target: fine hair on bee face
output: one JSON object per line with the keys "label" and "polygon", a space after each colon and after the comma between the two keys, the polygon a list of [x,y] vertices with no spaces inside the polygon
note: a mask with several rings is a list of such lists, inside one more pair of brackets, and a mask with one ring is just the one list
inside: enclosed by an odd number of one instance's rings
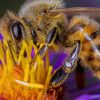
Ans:
{"label": "fine hair on bee face", "polygon": [[13,13],[9,11],[7,12],[0,22],[0,31],[5,39],[9,42],[10,42],[10,47],[13,48],[14,52],[18,53],[21,47],[22,40],[24,40],[27,42],[31,40],[33,40],[34,44],[36,45],[41,43],[44,44],[39,50],[37,54],[38,55],[44,56],[46,51],[51,47],[55,48],[54,44],[55,45],[60,46],[60,48],[65,48],[69,49],[69,55],[61,66],[54,74],[51,79],[50,84],[51,88],[53,87],[57,87],[64,83],[64,82],[69,74],[77,65],[78,59],[80,59],[82,65],[87,66],[93,71],[96,76],[100,78],[100,22],[98,21],[99,15],[95,15],[100,12],[100,8],[65,8],[63,1],[59,0],[35,0],[31,1],[28,1],[23,5],[19,11],[18,16]]}

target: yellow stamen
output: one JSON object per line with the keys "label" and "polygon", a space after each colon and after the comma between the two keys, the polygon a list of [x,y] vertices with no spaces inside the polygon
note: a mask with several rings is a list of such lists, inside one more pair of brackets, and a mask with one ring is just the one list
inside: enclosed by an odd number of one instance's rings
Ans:
{"label": "yellow stamen", "polygon": [[24,82],[19,80],[15,80],[16,83],[17,81],[17,83],[22,85],[25,86],[32,88],[44,89],[43,88],[45,87],[41,84],[34,84],[26,82]]}

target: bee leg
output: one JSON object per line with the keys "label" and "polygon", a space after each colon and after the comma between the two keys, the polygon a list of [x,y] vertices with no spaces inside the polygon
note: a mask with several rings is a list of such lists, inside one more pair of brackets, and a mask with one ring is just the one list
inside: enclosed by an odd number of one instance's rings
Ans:
{"label": "bee leg", "polygon": [[51,31],[47,34],[46,38],[45,43],[40,49],[37,53],[37,55],[39,55],[44,56],[45,54],[45,53],[52,42],[54,42],[55,39],[57,35],[57,30],[54,26],[54,28],[50,30]]}
{"label": "bee leg", "polygon": [[39,55],[42,57],[44,57],[44,56],[46,53],[51,43],[54,42],[55,39],[57,35],[57,30],[54,26],[54,28],[50,30],[50,31],[47,35],[46,37],[45,44],[40,48],[35,57],[30,63],[32,65],[33,65],[38,54]]}
{"label": "bee leg", "polygon": [[66,58],[64,64],[64,68],[65,68],[67,73],[70,73],[73,69],[78,59],[79,54],[81,46],[81,45],[80,41],[75,41],[74,45],[75,43],[75,47],[67,59]]}
{"label": "bee leg", "polygon": [[80,58],[77,63],[77,66],[75,70],[75,76],[77,87],[77,88],[81,90],[82,89],[85,87],[85,70],[81,63],[82,63]]}
{"label": "bee leg", "polygon": [[75,67],[76,62],[77,62],[80,50],[80,41],[77,41],[75,48],[73,50],[69,56],[69,57],[66,58],[63,65],[58,69],[57,70],[52,77],[50,83],[50,88],[52,88],[53,86],[53,88],[56,87],[57,87],[63,84],[67,78],[69,74]]}
{"label": "bee leg", "polygon": [[16,66],[16,61],[13,55],[12,51],[9,40],[7,43],[8,43],[8,47],[10,51],[12,58],[13,61]]}
{"label": "bee leg", "polygon": [[43,56],[44,56],[46,52],[48,49],[48,45],[43,45],[37,53],[36,56],[38,55]]}

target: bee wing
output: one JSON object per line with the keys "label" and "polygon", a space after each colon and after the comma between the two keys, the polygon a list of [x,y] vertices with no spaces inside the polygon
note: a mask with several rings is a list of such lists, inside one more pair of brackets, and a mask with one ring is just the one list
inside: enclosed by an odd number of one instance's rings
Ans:
{"label": "bee wing", "polygon": [[92,17],[93,18],[100,18],[100,13],[99,15],[100,11],[100,8],[92,7],[71,7],[73,8],[68,8],[55,10],[51,11],[53,13],[65,13],[68,17],[78,14],[84,14]]}

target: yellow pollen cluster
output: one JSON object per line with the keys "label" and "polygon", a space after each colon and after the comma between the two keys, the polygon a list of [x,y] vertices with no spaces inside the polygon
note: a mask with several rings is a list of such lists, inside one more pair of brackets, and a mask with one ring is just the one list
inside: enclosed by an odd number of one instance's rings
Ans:
{"label": "yellow pollen cluster", "polygon": [[[23,40],[21,49],[18,56],[18,54],[17,54],[12,50],[9,49],[9,46],[6,40],[3,39],[3,40],[4,41],[0,40],[0,62],[1,60],[0,67],[0,98],[3,98],[3,100],[51,100],[52,97],[52,100],[56,100],[56,96],[55,95],[51,96],[47,96],[46,92],[47,88],[48,88],[52,73],[52,66],[49,65],[49,58],[47,53],[45,56],[45,62],[43,59],[40,55],[38,55],[34,58],[31,57],[32,48],[34,48],[35,55],[38,51],[38,50],[31,40],[29,43],[27,43]],[[24,53],[26,51],[27,56],[28,57],[24,56]],[[12,53],[10,52],[12,51]],[[15,59],[15,63],[14,61]]]}

